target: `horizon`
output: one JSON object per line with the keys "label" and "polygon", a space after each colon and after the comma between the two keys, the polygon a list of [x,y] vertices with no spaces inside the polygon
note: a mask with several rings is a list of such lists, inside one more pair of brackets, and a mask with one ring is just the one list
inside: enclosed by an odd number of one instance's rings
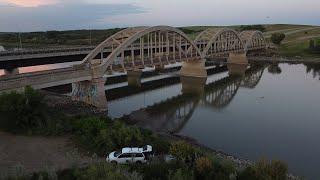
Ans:
{"label": "horizon", "polygon": [[[125,27],[116,27],[104,28],[86,29],[69,29],[59,30],[55,29],[39,31],[10,31],[0,31],[0,33],[37,33],[53,31],[61,32],[72,31],[99,31],[115,29],[124,29],[132,27],[139,27],[137,26],[127,26]],[[172,27],[179,28],[183,28],[202,27],[234,27],[258,25],[266,26],[279,25],[299,26],[307,26],[316,27],[320,27],[320,25],[302,24],[238,24],[234,25],[199,25],[181,26],[170,26]],[[163,25],[160,24],[155,26],[166,26],[168,25]],[[145,26],[148,27],[154,27],[152,26]]]}
{"label": "horizon", "polygon": [[[275,0],[261,0],[254,2],[247,0],[239,2],[235,0],[218,0],[214,1],[206,0],[197,1],[191,0],[178,0],[174,1],[166,0],[155,0],[151,2],[148,0],[95,0],[91,1],[87,0],[69,0],[65,1],[59,0],[29,0],[28,2],[21,0],[0,0],[0,32],[40,32],[56,30],[56,31],[77,30],[87,30],[94,29],[98,30],[139,26],[146,26],[165,25],[177,27],[200,26],[229,26],[259,24],[263,25],[272,24],[286,24],[320,26],[318,18],[320,13],[316,8],[320,6],[320,2],[315,2],[312,0],[294,0],[289,2],[285,1],[279,2]],[[180,7],[178,8],[169,8],[171,7]]]}

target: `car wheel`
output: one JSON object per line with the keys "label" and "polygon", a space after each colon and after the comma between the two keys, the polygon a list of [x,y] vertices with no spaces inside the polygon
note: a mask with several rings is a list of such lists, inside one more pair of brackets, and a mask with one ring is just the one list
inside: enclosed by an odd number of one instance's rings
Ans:
{"label": "car wheel", "polygon": [[118,163],[115,161],[111,161],[111,165],[112,164],[116,165]]}

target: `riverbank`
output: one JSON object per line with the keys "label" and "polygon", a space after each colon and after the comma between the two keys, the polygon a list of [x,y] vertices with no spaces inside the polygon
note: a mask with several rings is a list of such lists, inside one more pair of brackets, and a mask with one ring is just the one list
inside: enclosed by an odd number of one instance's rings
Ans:
{"label": "riverbank", "polygon": [[[70,176],[75,177],[82,176],[83,172],[79,173],[80,168],[90,172],[90,168],[96,168],[96,165],[90,162],[90,156],[96,154],[103,159],[106,151],[109,152],[126,146],[130,147],[148,144],[152,145],[157,154],[172,154],[178,159],[174,164],[169,164],[158,161],[149,165],[141,166],[133,166],[131,171],[140,173],[145,178],[149,176],[154,177],[154,173],[160,173],[159,166],[166,167],[164,179],[169,178],[172,166],[183,171],[195,172],[196,174],[191,174],[194,178],[203,176],[208,177],[228,177],[233,176],[240,177],[264,176],[263,173],[268,172],[266,176],[286,177],[283,173],[287,171],[286,165],[279,161],[261,161],[257,164],[215,151],[199,144],[195,141],[189,138],[167,133],[163,134],[156,134],[147,130],[133,126],[127,125],[120,121],[111,121],[111,119],[104,117],[106,112],[102,112],[92,107],[80,102],[75,102],[69,97],[46,92],[41,92],[44,96],[44,101],[51,110],[42,109],[44,113],[60,112],[73,118],[67,118],[61,115],[57,117],[63,119],[46,119],[55,126],[42,124],[43,131],[38,131],[39,126],[34,125],[28,127],[31,131],[24,129],[20,129],[19,133],[32,133],[29,135],[23,135],[3,134],[3,143],[2,148],[5,155],[3,166],[18,164],[15,169],[19,176],[13,177],[20,177],[25,168],[29,172],[37,171],[36,177],[40,176],[39,171],[48,173],[53,172],[60,177],[58,169],[66,169]],[[3,100],[7,98],[5,105],[15,99],[7,100],[14,96],[28,99],[36,105],[38,100],[41,106],[41,99],[37,92],[27,88],[27,91],[23,94],[18,96],[15,93],[2,96]],[[68,147],[78,147],[84,158],[82,163],[74,165],[63,153],[70,154]],[[55,164],[52,169],[48,166],[45,161],[54,161],[48,164]],[[72,142],[72,146],[68,146],[68,137],[71,137]],[[270,175],[269,171],[260,171],[260,167],[270,169]],[[0,108],[0,113],[4,113],[5,106]],[[34,114],[34,116],[30,116],[38,119],[40,114]],[[103,168],[108,168],[105,163],[101,163]],[[12,139],[16,139],[17,143],[11,143]],[[15,157],[16,153],[20,154],[19,158]],[[23,119],[17,120],[20,124]],[[83,167],[84,162],[88,167]],[[274,168],[276,167],[280,167],[279,170]],[[273,168],[274,174],[271,173]],[[204,167],[206,171],[202,171]],[[34,106],[41,109],[39,106]],[[209,174],[205,173],[207,170]]]}
{"label": "riverbank", "polygon": [[313,58],[295,57],[280,57],[276,56],[272,57],[263,56],[259,56],[257,57],[248,57],[248,60],[254,62],[268,62],[275,63],[273,62],[286,63],[320,63],[320,58],[315,57]]}
{"label": "riverbank", "polygon": [[[214,154],[217,158],[226,160],[231,162],[235,165],[238,170],[243,170],[255,164],[255,162],[245,159],[220,151],[215,150],[204,145],[189,137],[182,136],[177,134],[173,134],[169,132],[165,133],[161,132],[156,132],[152,132],[155,133],[168,141],[184,141],[190,144],[195,147],[199,148],[203,150]],[[104,111],[100,111],[94,107],[78,102],[72,101],[70,97],[58,94],[48,92],[44,92],[48,98],[49,99],[54,100],[55,104],[50,104],[55,108],[61,108],[61,106],[65,113],[77,115],[78,115],[80,111],[82,115],[85,111],[85,114],[90,115],[106,116],[108,112]],[[301,179],[300,177],[290,174],[288,174],[288,179],[291,180],[297,180]],[[62,107],[73,107],[71,106],[76,107],[72,109],[64,108]],[[127,120],[123,120],[124,122],[128,122]]]}
{"label": "riverbank", "polygon": [[[99,110],[98,109],[94,107],[81,102],[74,101],[73,102],[69,96],[62,95],[46,91],[42,91],[46,95],[46,99],[50,107],[55,108],[64,113],[71,115],[77,116],[81,115],[102,116],[107,116],[108,112]],[[187,142],[197,147],[199,147],[212,152],[217,156],[221,158],[229,160],[236,164],[238,169],[243,169],[249,166],[254,164],[254,163],[248,160],[239,158],[220,151],[218,151],[211,149],[210,148],[200,144],[195,140],[192,139],[188,137],[184,137],[176,134],[166,133],[162,133],[154,132],[170,141],[173,139],[177,141],[182,140]],[[128,122],[124,120],[123,122]]]}

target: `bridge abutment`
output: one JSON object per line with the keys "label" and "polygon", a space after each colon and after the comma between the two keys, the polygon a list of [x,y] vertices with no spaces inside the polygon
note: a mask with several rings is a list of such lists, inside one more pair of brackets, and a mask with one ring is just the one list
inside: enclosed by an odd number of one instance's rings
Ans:
{"label": "bridge abutment", "polygon": [[102,78],[97,78],[93,79],[90,81],[85,81],[77,82],[72,84],[72,99],[77,101],[81,101],[94,106],[98,108],[103,110],[107,110],[107,101],[105,91],[105,78],[100,77]]}
{"label": "bridge abutment", "polygon": [[141,82],[142,70],[134,70],[130,71],[127,71],[127,75],[128,85],[132,87],[141,87]]}

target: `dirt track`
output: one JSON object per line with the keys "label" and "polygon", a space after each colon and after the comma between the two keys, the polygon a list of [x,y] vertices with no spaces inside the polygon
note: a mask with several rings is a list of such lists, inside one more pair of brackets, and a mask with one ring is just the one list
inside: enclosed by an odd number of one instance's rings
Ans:
{"label": "dirt track", "polygon": [[72,145],[69,137],[38,137],[20,136],[16,136],[11,134],[0,132],[0,178],[7,175],[9,174],[7,173],[14,174],[18,166],[22,166],[25,173],[36,172],[47,169],[55,169],[53,170],[64,169],[70,167],[74,165],[83,165],[91,162],[91,158],[82,156],[77,152],[76,148]]}

